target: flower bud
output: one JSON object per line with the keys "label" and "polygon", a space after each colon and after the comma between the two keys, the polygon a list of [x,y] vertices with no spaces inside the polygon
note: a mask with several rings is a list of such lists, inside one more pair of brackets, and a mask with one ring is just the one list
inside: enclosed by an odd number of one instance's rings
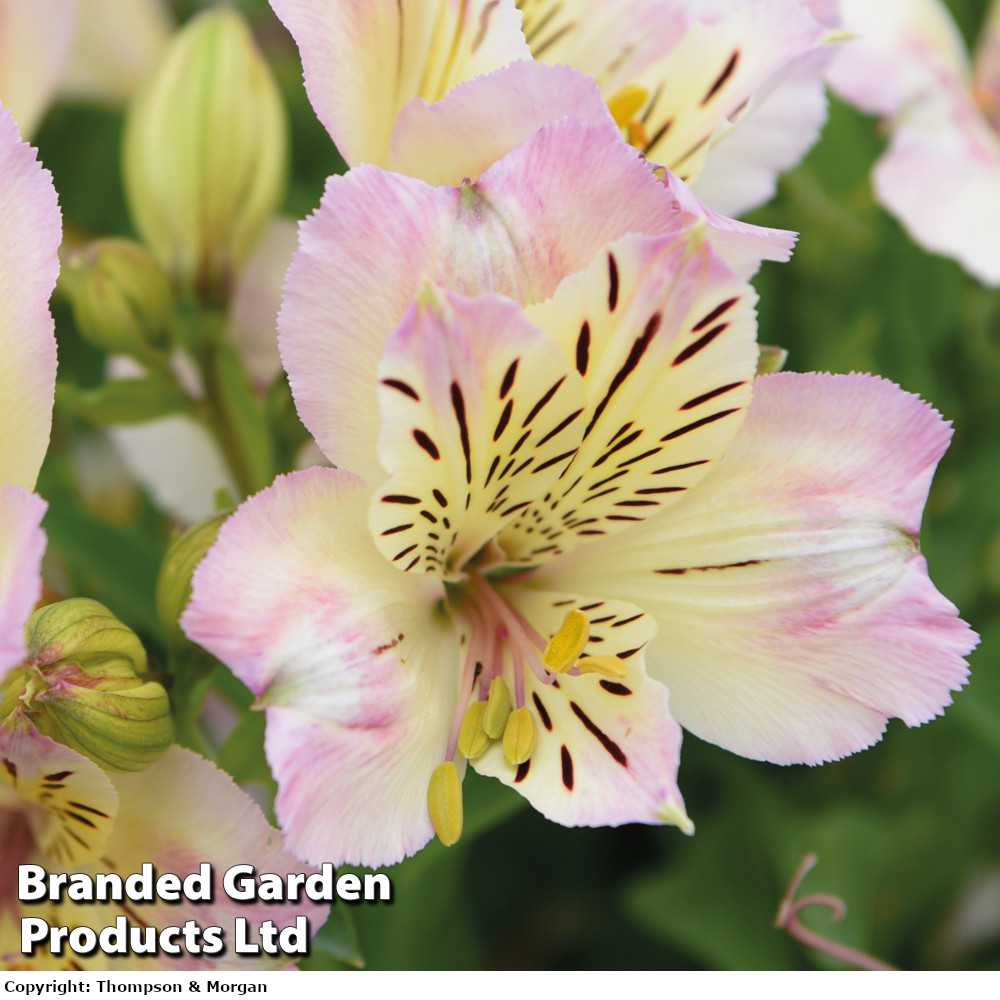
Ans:
{"label": "flower bud", "polygon": [[141,358],[148,355],[150,348],[161,350],[166,346],[168,325],[174,309],[174,295],[166,274],[152,256],[139,244],[125,239],[102,239],[65,254],[59,285],[69,298],[80,333],[95,346],[112,353],[126,353]]}
{"label": "flower bud", "polygon": [[23,665],[7,674],[0,703],[0,724],[31,723],[41,733],[77,751],[108,771],[138,771],[157,761],[174,739],[168,695],[161,685],[145,678],[146,654],[137,636],[95,600],[76,598],[43,607],[32,616],[26,630],[27,659]]}
{"label": "flower bud", "polygon": [[781,371],[788,357],[788,351],[782,348],[774,346],[760,345],[756,375],[772,374]]}
{"label": "flower bud", "polygon": [[179,620],[190,599],[191,593],[191,582],[194,571],[214,543],[222,524],[232,511],[225,510],[205,518],[174,538],[169,545],[162,564],[156,585],[156,604],[158,613],[171,642],[186,640],[178,625]]}
{"label": "flower bud", "polygon": [[241,14],[221,7],[196,16],[172,40],[153,73],[142,86],[129,107],[124,134],[124,181],[135,226],[154,254],[185,291],[195,291],[206,303],[216,305],[226,300],[229,284],[279,203],[284,187],[287,145],[285,110],[275,83]]}

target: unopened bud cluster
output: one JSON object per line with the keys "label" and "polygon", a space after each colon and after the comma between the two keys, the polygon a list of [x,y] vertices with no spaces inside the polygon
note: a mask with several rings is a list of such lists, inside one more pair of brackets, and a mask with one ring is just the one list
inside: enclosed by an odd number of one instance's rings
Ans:
{"label": "unopened bud cluster", "polygon": [[146,678],[147,656],[137,636],[97,601],[78,597],[38,609],[29,621],[26,631],[27,659],[4,678],[0,706],[0,725],[32,725],[42,734],[78,752],[108,771],[139,771],[158,760],[173,740],[173,726],[167,693],[161,685]]}

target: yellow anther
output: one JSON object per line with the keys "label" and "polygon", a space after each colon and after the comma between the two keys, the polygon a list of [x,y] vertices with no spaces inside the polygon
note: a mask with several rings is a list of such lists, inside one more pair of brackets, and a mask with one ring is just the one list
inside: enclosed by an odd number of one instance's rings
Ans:
{"label": "yellow anther", "polygon": [[640,119],[635,119],[628,123],[627,130],[627,141],[631,146],[644,151],[649,145],[649,136],[644,124]]}
{"label": "yellow anther", "polygon": [[503,735],[503,750],[506,761],[512,765],[518,765],[528,760],[534,750],[536,739],[536,730],[534,717],[527,707],[523,707],[512,712],[509,717]]}
{"label": "yellow anther", "polygon": [[604,655],[584,657],[576,663],[580,674],[596,673],[608,678],[617,679],[624,678],[628,672],[627,664],[617,656]]}
{"label": "yellow anther", "polygon": [[455,764],[449,761],[438,765],[433,772],[428,789],[428,807],[432,823],[437,836],[444,846],[452,846],[460,839],[463,827],[463,807],[461,782]]}
{"label": "yellow anther", "polygon": [[512,705],[509,691],[505,682],[502,677],[494,677],[491,682],[482,722],[483,728],[487,736],[493,739],[498,739],[503,736],[507,722],[512,710]]}
{"label": "yellow anther", "polygon": [[563,673],[574,665],[589,641],[589,620],[581,611],[574,609],[567,613],[561,626],[549,641],[543,654],[543,660],[547,669],[556,673]]}
{"label": "yellow anther", "polygon": [[478,701],[470,706],[466,713],[460,728],[457,744],[458,751],[467,759],[476,759],[489,747],[490,739],[483,727],[483,721],[486,709],[486,702]]}
{"label": "yellow anther", "polygon": [[636,83],[631,83],[617,91],[607,102],[609,110],[617,125],[621,128],[627,128],[648,101],[650,95],[647,89]]}

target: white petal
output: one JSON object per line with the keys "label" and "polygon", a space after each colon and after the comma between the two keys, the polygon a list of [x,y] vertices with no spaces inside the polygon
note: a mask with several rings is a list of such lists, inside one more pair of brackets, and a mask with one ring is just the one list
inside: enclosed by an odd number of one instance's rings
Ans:
{"label": "white petal", "polygon": [[60,84],[60,93],[75,100],[95,100],[124,107],[141,80],[154,65],[165,47],[174,28],[168,5],[162,0],[76,0],[79,8],[78,29],[68,64]]}
{"label": "white petal", "polygon": [[968,91],[970,79],[968,58],[961,35],[946,7],[938,0],[908,0],[904,3],[866,0],[840,0],[842,27],[858,37],[841,45],[828,70],[828,81],[839,96],[868,112],[887,116],[896,114],[907,105],[945,90]]}
{"label": "white petal", "polygon": [[396,862],[420,848],[433,835],[425,799],[431,772],[443,760],[456,697],[459,660],[458,635],[434,610],[443,592],[440,584],[397,571],[376,549],[365,524],[370,493],[358,479],[340,470],[315,468],[280,478],[271,487],[245,502],[223,526],[217,541],[195,573],[192,600],[181,622],[187,634],[225,662],[268,710],[266,750],[279,787],[276,809],[291,850],[308,860],[378,864]]}
{"label": "white petal", "polygon": [[78,0],[0,0],[0,101],[13,112],[24,135],[32,134],[46,111],[68,61],[78,20]]}
{"label": "white petal", "polygon": [[938,104],[912,109],[895,128],[888,151],[876,165],[872,176],[879,201],[898,218],[913,239],[927,249],[957,259],[967,271],[988,285],[1000,285],[1000,246],[995,235],[1000,227],[1000,140],[968,100],[958,98],[947,109]]}
{"label": "white petal", "polygon": [[181,523],[190,524],[213,513],[216,509],[215,495],[222,488],[235,497],[239,493],[218,443],[206,428],[191,418],[180,414],[138,424],[111,426],[107,432],[131,473],[161,509]]}
{"label": "white petal", "polygon": [[0,106],[0,360],[0,483],[8,482],[32,490],[48,444],[52,412],[56,366],[54,324],[47,304],[59,272],[58,247],[61,240],[61,217],[50,175],[37,161],[35,150],[21,141],[11,114]]}
{"label": "white petal", "polygon": [[775,193],[777,176],[796,165],[817,140],[827,118],[827,104],[822,72],[833,52],[826,50],[802,56],[773,89],[754,105],[750,114],[740,118],[713,149],[702,171],[691,186],[698,197],[724,215],[739,216],[768,201]]}
{"label": "white petal", "polygon": [[0,489],[0,678],[24,659],[26,652],[24,634],[26,624],[42,594],[41,564],[46,545],[46,537],[40,526],[47,506],[41,498],[8,484],[1,484]]}

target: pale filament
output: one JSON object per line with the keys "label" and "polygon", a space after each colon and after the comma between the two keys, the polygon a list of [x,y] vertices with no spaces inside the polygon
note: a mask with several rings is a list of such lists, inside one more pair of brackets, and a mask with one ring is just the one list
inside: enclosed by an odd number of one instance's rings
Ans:
{"label": "pale filament", "polygon": [[[542,656],[547,641],[521,614],[498,594],[488,581],[478,574],[469,573],[465,591],[459,598],[455,611],[456,617],[463,619],[468,641],[459,682],[458,699],[448,738],[445,760],[451,760],[455,752],[462,723],[468,707],[468,696],[475,686],[478,701],[486,700],[493,677],[503,677],[505,655],[510,657],[514,680],[514,699],[516,708],[523,708],[525,703],[525,670],[530,669],[542,684],[551,684],[556,677],[543,666]],[[479,676],[474,680],[476,665],[481,665]]]}

